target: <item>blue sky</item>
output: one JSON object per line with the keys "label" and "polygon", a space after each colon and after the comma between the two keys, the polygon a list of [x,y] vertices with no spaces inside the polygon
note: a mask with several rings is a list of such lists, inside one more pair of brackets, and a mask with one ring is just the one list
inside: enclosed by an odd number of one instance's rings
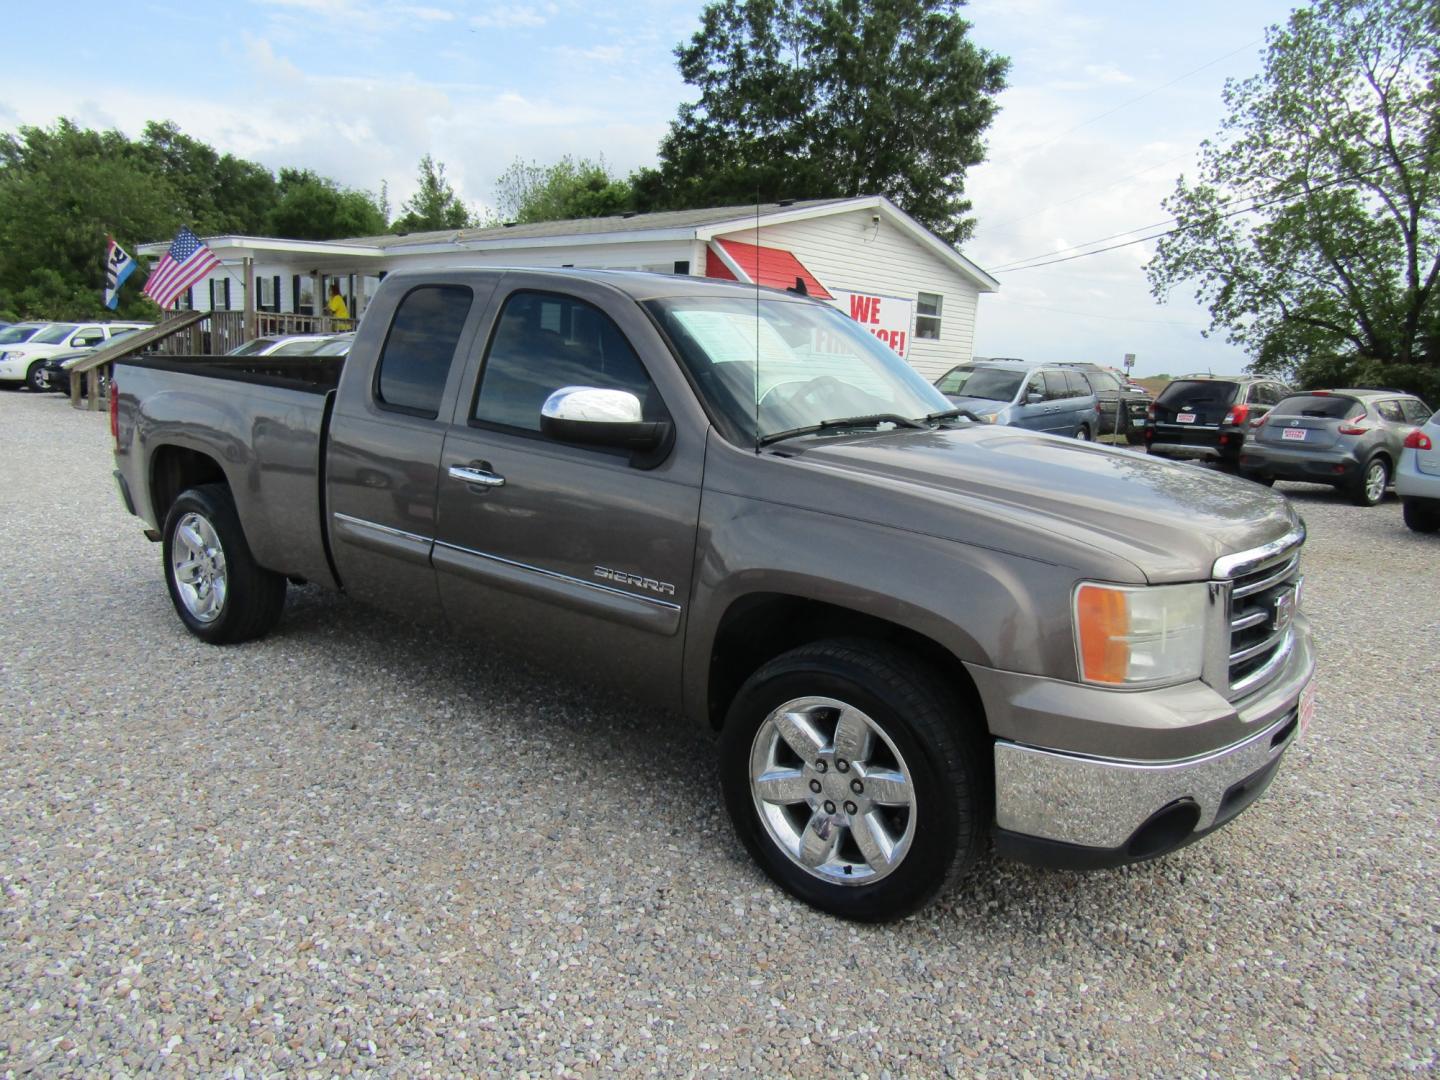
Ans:
{"label": "blue sky", "polygon": [[[62,113],[90,126],[115,126],[135,135],[147,119],[171,118],[196,137],[267,164],[306,166],[371,191],[387,180],[395,207],[413,186],[416,161],[428,151],[444,162],[461,195],[479,207],[492,200],[495,177],[516,157],[547,162],[567,153],[603,157],[621,171],[653,161],[655,147],[687,91],[674,68],[672,47],[695,30],[702,3],[641,0],[610,6],[557,1],[481,3],[434,0],[396,4],[365,0],[235,0],[222,4],[21,4],[7,19],[6,63],[0,82],[0,129],[52,121]],[[991,160],[971,172],[968,187],[980,225],[964,252],[983,266],[995,267],[1165,219],[1160,203],[1181,171],[1192,171],[1197,146],[1219,129],[1223,79],[1257,72],[1265,26],[1285,20],[1292,5],[1259,0],[1188,5],[1056,0],[976,0],[966,9],[977,44],[1012,57],[1011,85],[988,137]],[[1001,292],[981,299],[977,337],[979,354],[1117,362],[1125,351],[1138,354],[1138,372],[1239,371],[1247,358],[1222,340],[1201,338],[1206,316],[1184,290],[1159,307],[1149,296],[1142,271],[1152,245],[1142,244],[1052,267],[1000,275]]]}

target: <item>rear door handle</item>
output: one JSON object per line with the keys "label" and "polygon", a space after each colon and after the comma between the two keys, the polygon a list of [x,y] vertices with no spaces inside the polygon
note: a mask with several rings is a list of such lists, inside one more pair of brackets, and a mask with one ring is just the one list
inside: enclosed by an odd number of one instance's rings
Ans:
{"label": "rear door handle", "polygon": [[499,487],[505,484],[505,478],[484,468],[473,466],[449,466],[448,475],[452,478],[470,484],[480,485],[486,487]]}

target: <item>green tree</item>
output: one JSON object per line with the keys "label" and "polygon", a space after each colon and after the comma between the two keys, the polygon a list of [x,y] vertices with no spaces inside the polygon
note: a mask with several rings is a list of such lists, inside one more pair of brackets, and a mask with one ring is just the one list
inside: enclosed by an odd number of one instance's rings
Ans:
{"label": "green tree", "polygon": [[147,122],[137,148],[141,157],[166,181],[175,198],[175,210],[199,235],[254,234],[263,230],[278,194],[275,178],[265,167],[229,154],[220,155],[210,146],[185,134],[172,122]]}
{"label": "green tree", "polygon": [[[104,256],[106,234],[112,234],[133,255],[137,243],[171,235],[185,218],[178,208],[181,200],[166,177],[156,173],[139,147],[117,131],[97,132],[60,119],[52,128],[26,127],[0,138],[0,311],[17,317],[86,318],[103,314]],[[127,318],[154,313],[153,305],[138,295],[144,274],[136,273],[122,291],[118,314]]]}
{"label": "green tree", "polygon": [[503,220],[521,223],[601,217],[620,213],[630,208],[633,192],[628,182],[611,174],[604,160],[576,159],[566,155],[553,165],[545,166],[516,159],[499,178],[496,185],[496,201]]}
{"label": "green tree", "polygon": [[1165,207],[1177,220],[1146,269],[1153,294],[1161,301],[1181,283],[1194,283],[1196,298],[1209,306],[1212,328],[1252,352],[1255,370],[1292,376],[1304,383],[1376,382],[1440,394],[1440,303],[1436,289],[1440,259],[1440,6],[1430,0],[1322,0],[1268,31],[1263,71],[1252,78],[1227,81],[1223,96],[1227,114],[1219,137],[1202,145],[1198,181],[1181,177]]}
{"label": "green tree", "polygon": [[331,179],[319,176],[312,171],[281,168],[277,184],[278,198],[265,219],[269,235],[293,239],[323,240],[378,235],[386,231],[386,221],[375,197],[368,192],[344,188]]}
{"label": "green tree", "polygon": [[402,215],[390,226],[395,233],[404,233],[466,228],[474,223],[473,216],[445,178],[445,167],[443,163],[437,163],[427,153],[419,163],[419,185],[416,193],[401,205]]}
{"label": "green tree", "polygon": [[703,10],[700,30],[676,51],[682,77],[701,91],[699,101],[683,105],[661,146],[659,169],[642,170],[634,178],[637,205],[650,210],[776,199],[885,195],[937,234],[953,242],[965,239],[974,229],[963,194],[966,170],[984,159],[983,133],[994,117],[1010,62],[976,46],[968,37],[970,26],[959,14],[964,0],[717,0]]}

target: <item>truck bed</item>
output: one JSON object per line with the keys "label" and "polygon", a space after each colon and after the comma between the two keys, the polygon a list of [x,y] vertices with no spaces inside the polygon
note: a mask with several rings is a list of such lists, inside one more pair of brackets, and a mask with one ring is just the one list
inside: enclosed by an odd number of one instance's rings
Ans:
{"label": "truck bed", "polygon": [[337,388],[345,357],[246,356],[241,357],[190,355],[167,356],[144,354],[122,361],[127,366],[177,372],[322,394]]}
{"label": "truck bed", "polygon": [[267,357],[144,356],[116,362],[114,381],[134,444],[123,439],[116,456],[135,500],[137,512],[158,530],[163,523],[153,509],[152,484],[163,484],[166,456],[193,450],[220,464],[232,493],[254,557],[261,566],[292,577],[334,583],[323,528],[323,438],[343,358]]}

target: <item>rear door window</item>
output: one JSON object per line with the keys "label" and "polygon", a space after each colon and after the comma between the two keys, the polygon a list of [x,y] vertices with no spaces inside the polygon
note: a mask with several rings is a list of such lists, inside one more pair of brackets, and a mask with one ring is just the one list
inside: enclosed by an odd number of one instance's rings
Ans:
{"label": "rear door window", "polygon": [[459,285],[420,286],[406,295],[398,306],[378,362],[375,389],[376,401],[382,408],[435,419],[438,414],[449,372],[473,298],[472,289]]}

